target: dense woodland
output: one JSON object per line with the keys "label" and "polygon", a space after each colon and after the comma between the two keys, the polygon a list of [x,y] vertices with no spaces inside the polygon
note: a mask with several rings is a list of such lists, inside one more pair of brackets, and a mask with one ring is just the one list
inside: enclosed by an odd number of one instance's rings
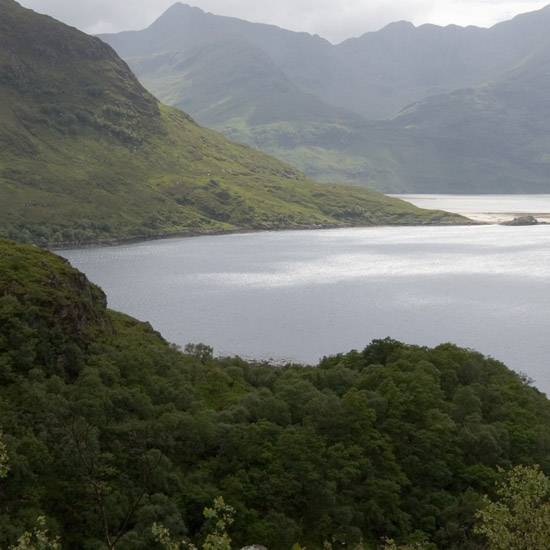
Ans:
{"label": "dense woodland", "polygon": [[335,548],[363,542],[366,548],[377,548],[387,536],[401,542],[426,539],[441,549],[483,549],[484,537],[474,534],[475,512],[483,505],[482,494],[494,494],[495,484],[512,465],[539,463],[544,471],[550,471],[550,402],[525,379],[491,358],[446,343],[431,350],[387,339],[374,341],[363,350],[324,358],[317,366],[252,364],[237,357],[215,358],[207,344],[188,345],[183,352],[165,341],[147,324],[107,309],[104,293],[62,259],[37,248],[0,240],[0,412],[2,435],[10,461],[9,475],[0,481],[0,548],[6,548],[43,515],[51,532],[60,536],[64,549],[157,548],[151,532],[153,522],[162,522],[174,536],[200,544],[212,526],[202,515],[218,494],[236,511],[231,533],[235,546],[259,542],[271,550],[288,549],[296,542],[313,550],[329,540]]}

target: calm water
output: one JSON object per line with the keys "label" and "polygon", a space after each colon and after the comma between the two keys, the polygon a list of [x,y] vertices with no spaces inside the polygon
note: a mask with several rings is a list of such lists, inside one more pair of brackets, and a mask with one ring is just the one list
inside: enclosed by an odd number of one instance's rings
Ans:
{"label": "calm water", "polygon": [[389,336],[407,343],[431,346],[450,341],[494,357],[533,378],[540,389],[550,394],[550,296],[549,289],[550,259],[550,226],[508,227],[493,225],[473,227],[408,227],[279,232],[165,240],[125,246],[59,252],[107,292],[110,307],[148,321],[170,341],[181,344],[202,342],[213,346],[217,355],[237,354],[249,358],[316,362],[321,356],[362,348],[373,339]]}

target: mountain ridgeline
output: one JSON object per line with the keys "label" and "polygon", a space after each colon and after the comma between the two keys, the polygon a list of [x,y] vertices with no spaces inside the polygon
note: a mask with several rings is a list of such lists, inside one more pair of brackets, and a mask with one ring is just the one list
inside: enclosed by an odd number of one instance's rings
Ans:
{"label": "mountain ridgeline", "polygon": [[373,341],[363,350],[324,358],[317,366],[251,364],[237,357],[216,359],[206,344],[189,345],[183,353],[162,339],[149,325],[107,309],[105,294],[61,258],[36,247],[0,240],[0,433],[9,458],[9,474],[0,481],[0,547],[7,548],[42,515],[52,533],[60,536],[63,549],[114,548],[121,550],[161,549],[151,534],[152,522],[162,522],[177,537],[201,544],[210,527],[201,513],[220,494],[235,510],[235,522],[229,530],[237,548],[254,542],[275,550],[287,550],[295,543],[317,550],[330,540],[332,545],[378,549],[386,536],[400,541],[430,541],[441,549],[480,550],[487,547],[484,538],[473,533],[475,511],[482,505],[482,494],[494,494],[495,483],[511,465],[538,463],[547,473],[550,469],[550,401],[525,380],[494,359],[446,343],[433,349],[408,345],[389,339]]}
{"label": "mountain ridgeline", "polygon": [[383,29],[333,45],[320,37],[214,15],[178,2],[146,30],[101,36],[126,60],[146,87],[162,100],[188,111],[198,122],[287,161],[318,180],[354,184],[389,192],[485,193],[550,193],[549,124],[550,99],[545,92],[550,86],[550,6],[489,28],[424,25],[417,28],[406,22],[392,23]]}
{"label": "mountain ridgeline", "polygon": [[461,221],[461,217],[418,209],[406,203],[363,189],[315,183],[299,171],[261,152],[233,142],[215,132],[199,127],[186,112],[160,104],[138,81],[128,67],[105,42],[24,8],[12,0],[0,0],[0,197],[0,235],[21,241],[45,244],[216,232],[240,229],[271,229],[291,227],[448,222]]}

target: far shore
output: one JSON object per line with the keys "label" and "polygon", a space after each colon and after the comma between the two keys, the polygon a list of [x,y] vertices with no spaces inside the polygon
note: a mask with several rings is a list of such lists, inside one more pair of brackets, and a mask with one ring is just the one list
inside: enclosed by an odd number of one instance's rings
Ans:
{"label": "far shore", "polygon": [[511,221],[517,218],[523,218],[521,217],[531,216],[537,220],[538,224],[550,224],[550,213],[509,212],[471,212],[467,213],[460,213],[475,221],[488,224],[500,224]]}
{"label": "far shore", "polygon": [[[469,197],[473,199],[479,198],[475,196],[466,196],[424,195],[419,194],[415,195],[390,195],[411,203],[421,208],[444,211],[461,215],[467,219],[462,222],[443,222],[439,223],[417,224],[357,225],[323,224],[271,227],[239,227],[227,229],[211,229],[142,235],[83,241],[71,241],[39,244],[41,248],[52,250],[61,250],[117,246],[164,239],[252,233],[307,230],[332,229],[358,227],[386,227],[425,226],[474,225],[490,225],[505,224],[515,219],[530,216],[536,219],[539,225],[550,224],[550,212],[528,212],[523,209],[506,211],[483,211],[463,205],[454,209],[447,201],[444,208],[437,202],[442,198],[456,197],[460,198]],[[512,200],[521,197],[509,196],[503,196]]]}
{"label": "far shore", "polygon": [[484,224],[471,219],[466,219],[463,221],[434,223],[367,225],[352,225],[322,224],[289,226],[265,228],[241,228],[210,230],[201,230],[121,237],[106,239],[79,241],[69,241],[53,243],[43,243],[37,246],[51,251],[86,248],[92,248],[133,244],[150,241],[177,238],[186,238],[236,234],[259,233],[269,232],[335,229],[362,228],[377,227],[408,227],[424,226],[428,227],[441,226],[478,225]]}

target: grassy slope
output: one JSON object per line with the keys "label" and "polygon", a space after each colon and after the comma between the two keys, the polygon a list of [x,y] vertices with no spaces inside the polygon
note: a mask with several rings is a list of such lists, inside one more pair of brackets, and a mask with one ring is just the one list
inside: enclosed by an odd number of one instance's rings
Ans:
{"label": "grassy slope", "polygon": [[218,134],[200,127],[185,113],[160,105],[141,85],[108,45],[54,20],[24,9],[10,0],[0,0],[0,89],[3,99],[0,109],[0,234],[20,240],[39,243],[156,235],[172,233],[327,224],[354,224],[423,223],[458,220],[456,216],[427,212],[369,191],[316,184],[297,170],[260,152],[232,142]]}

